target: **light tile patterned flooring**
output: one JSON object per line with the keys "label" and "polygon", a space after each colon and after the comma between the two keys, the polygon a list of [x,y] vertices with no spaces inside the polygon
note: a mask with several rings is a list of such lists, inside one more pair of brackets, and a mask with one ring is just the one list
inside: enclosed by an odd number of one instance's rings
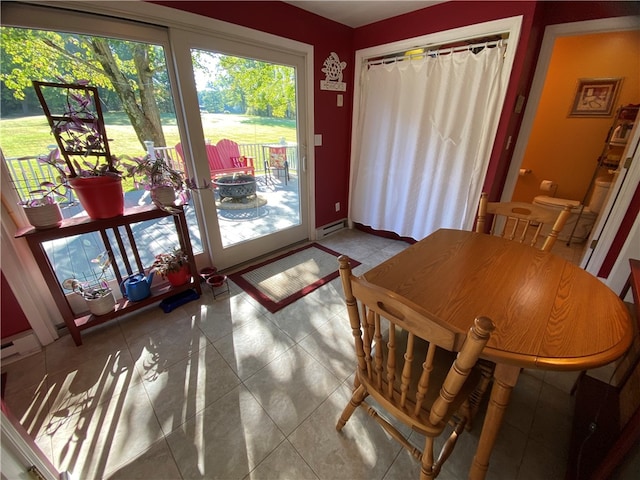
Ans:
{"label": "light tile patterned flooring", "polygon": [[[69,470],[75,479],[320,479],[418,479],[420,466],[361,409],[356,412],[341,434],[335,431],[335,423],[350,394],[354,364],[350,334],[339,278],[273,315],[268,312],[232,283],[230,295],[214,297],[208,289],[198,302],[191,302],[166,315],[156,307],[85,332],[83,345],[76,348],[68,335],[48,346],[41,353],[7,365],[6,403],[60,471]],[[489,479],[563,479],[569,445],[573,400],[568,393],[576,374],[524,370],[513,393],[488,474]],[[362,263],[354,272],[363,273],[406,247],[405,243],[345,229],[319,242]],[[482,417],[472,432],[464,434],[439,478],[447,480],[466,478],[481,426]],[[575,248],[558,253],[575,256]]]}

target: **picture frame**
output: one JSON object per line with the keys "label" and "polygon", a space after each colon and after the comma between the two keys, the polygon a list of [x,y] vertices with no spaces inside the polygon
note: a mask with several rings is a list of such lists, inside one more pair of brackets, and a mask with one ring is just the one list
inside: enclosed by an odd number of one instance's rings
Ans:
{"label": "picture frame", "polygon": [[613,112],[614,103],[618,95],[622,78],[584,78],[578,80],[577,89],[569,115],[569,117],[610,117]]}

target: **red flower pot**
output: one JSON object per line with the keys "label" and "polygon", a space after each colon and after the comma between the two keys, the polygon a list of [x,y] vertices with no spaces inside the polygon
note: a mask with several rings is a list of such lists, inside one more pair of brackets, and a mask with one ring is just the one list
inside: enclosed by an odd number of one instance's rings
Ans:
{"label": "red flower pot", "polygon": [[80,202],[90,218],[97,219],[111,218],[123,214],[124,210],[124,198],[122,186],[122,181],[121,177],[105,175],[106,176],[84,177],[75,177],[69,179],[69,183],[76,194]]}
{"label": "red flower pot", "polygon": [[179,271],[175,272],[167,272],[166,277],[171,285],[175,287],[176,286],[180,286],[186,284],[190,279],[190,272],[189,265],[183,265]]}

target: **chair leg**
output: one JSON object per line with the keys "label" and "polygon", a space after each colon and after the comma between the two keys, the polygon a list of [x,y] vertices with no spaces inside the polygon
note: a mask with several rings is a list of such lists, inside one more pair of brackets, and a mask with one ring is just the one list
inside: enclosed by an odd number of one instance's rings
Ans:
{"label": "chair leg", "polygon": [[433,480],[435,476],[433,469],[433,461],[434,463],[433,455],[434,437],[426,437],[421,461],[421,465],[420,480]]}
{"label": "chair leg", "polygon": [[481,377],[478,383],[468,400],[469,404],[468,415],[467,414],[468,419],[466,427],[468,431],[472,428],[473,421],[479,409],[481,403],[493,378],[493,374],[495,369],[495,363],[483,360],[479,360],[477,366],[481,371]]}
{"label": "chair leg", "polygon": [[351,416],[355,410],[364,400],[367,394],[366,389],[361,384],[353,393],[350,400],[344,409],[340,418],[336,426],[336,431],[341,431],[344,426]]}
{"label": "chair leg", "polygon": [[456,426],[454,430],[446,441],[441,450],[438,458],[432,468],[434,478],[437,477],[444,463],[449,457],[453,451],[460,435],[464,431],[466,422],[466,418],[462,418]]}

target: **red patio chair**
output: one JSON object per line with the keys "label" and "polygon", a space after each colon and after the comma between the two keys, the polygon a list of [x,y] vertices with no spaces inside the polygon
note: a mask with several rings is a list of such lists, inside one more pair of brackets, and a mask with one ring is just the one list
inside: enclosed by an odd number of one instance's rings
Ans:
{"label": "red patio chair", "polygon": [[224,165],[232,166],[238,169],[244,169],[244,173],[255,176],[254,161],[253,157],[242,156],[239,147],[237,143],[228,139],[221,139],[216,145],[216,147]]}

